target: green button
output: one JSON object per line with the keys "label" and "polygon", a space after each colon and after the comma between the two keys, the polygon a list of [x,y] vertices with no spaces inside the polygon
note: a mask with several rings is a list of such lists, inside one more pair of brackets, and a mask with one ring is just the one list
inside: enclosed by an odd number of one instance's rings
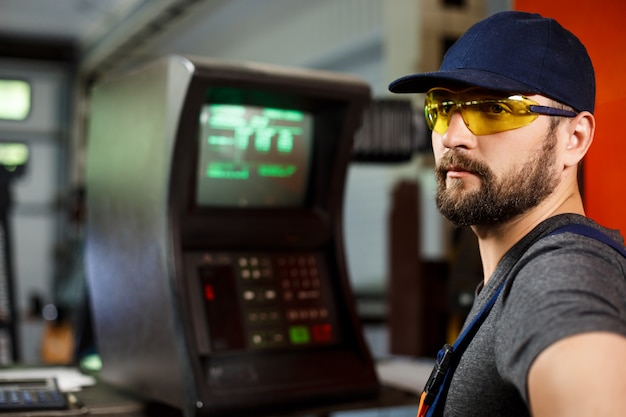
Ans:
{"label": "green button", "polygon": [[307,326],[290,326],[289,331],[290,339],[293,344],[306,344],[310,342],[310,334],[309,330]]}

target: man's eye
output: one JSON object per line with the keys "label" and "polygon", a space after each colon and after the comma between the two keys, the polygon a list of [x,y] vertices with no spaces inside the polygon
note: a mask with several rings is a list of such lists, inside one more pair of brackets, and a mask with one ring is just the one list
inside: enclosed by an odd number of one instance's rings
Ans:
{"label": "man's eye", "polygon": [[442,102],[440,106],[440,112],[443,114],[447,114],[451,111],[455,104],[454,102]]}
{"label": "man's eye", "polygon": [[491,105],[491,109],[490,111],[497,114],[502,113],[506,111],[502,105],[498,104],[493,104]]}
{"label": "man's eye", "polygon": [[505,115],[511,113],[511,109],[504,103],[493,101],[485,101],[481,103],[480,108],[481,112],[489,114],[493,116],[501,115]]}

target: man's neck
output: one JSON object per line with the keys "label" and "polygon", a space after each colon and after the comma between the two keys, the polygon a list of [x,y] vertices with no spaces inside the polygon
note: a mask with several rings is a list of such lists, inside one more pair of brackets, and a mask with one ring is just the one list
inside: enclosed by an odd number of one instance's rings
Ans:
{"label": "man's neck", "polygon": [[485,285],[492,275],[500,261],[506,252],[544,220],[563,213],[585,214],[580,194],[576,191],[561,199],[555,198],[549,198],[531,210],[505,223],[497,225],[483,225],[472,226],[472,230],[477,235],[483,270]]}

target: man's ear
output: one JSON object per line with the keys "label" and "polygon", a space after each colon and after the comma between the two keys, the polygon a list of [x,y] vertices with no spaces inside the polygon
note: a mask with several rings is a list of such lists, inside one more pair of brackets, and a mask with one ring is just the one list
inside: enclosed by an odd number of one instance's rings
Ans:
{"label": "man's ear", "polygon": [[595,129],[595,117],[589,111],[583,111],[566,123],[568,136],[565,145],[565,151],[564,162],[566,166],[572,166],[578,164],[584,157],[593,141]]}

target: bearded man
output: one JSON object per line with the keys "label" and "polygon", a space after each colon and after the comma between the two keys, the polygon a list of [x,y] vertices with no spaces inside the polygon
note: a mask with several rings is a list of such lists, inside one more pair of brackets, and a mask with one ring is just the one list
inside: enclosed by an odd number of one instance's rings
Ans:
{"label": "bearded man", "polygon": [[425,93],[425,116],[431,129],[438,184],[437,205],[443,215],[457,225],[470,226],[478,238],[484,277],[476,292],[475,302],[457,342],[439,351],[434,371],[423,393],[418,416],[468,417],[515,416],[553,417],[566,416],[623,416],[626,411],[626,259],[622,236],[586,217],[578,182],[578,169],[594,138],[595,77],[592,63],[582,42],[553,19],[523,12],[504,12],[493,15],[470,28],[447,52],[439,71],[408,75],[389,84],[394,93]]}

